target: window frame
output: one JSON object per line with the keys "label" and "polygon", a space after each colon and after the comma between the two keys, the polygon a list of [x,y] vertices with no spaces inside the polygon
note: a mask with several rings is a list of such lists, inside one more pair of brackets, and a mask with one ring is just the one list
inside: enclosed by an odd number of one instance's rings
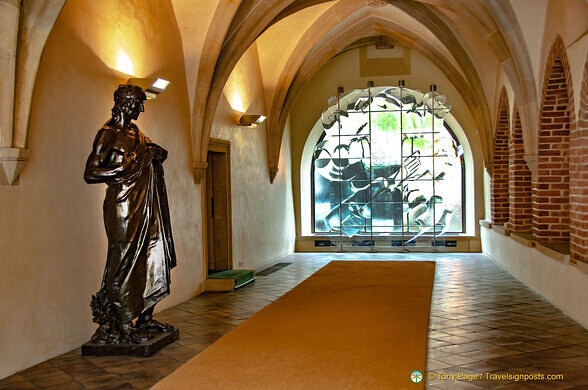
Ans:
{"label": "window frame", "polygon": [[[461,231],[453,231],[444,233],[442,237],[451,236],[458,236],[466,234],[467,230],[467,226],[466,209],[467,205],[466,190],[466,173],[465,152],[459,156],[461,175],[461,211],[460,215],[461,221]],[[310,187],[311,231],[312,235],[330,237],[340,236],[341,232],[322,232],[316,230],[316,222],[315,179],[316,173],[315,164],[316,157],[314,152],[311,157],[310,170]],[[443,126],[457,145],[461,145],[457,136],[448,123],[444,119]],[[403,235],[415,233],[413,232],[389,232],[386,234],[378,234],[378,237],[398,237]],[[360,232],[352,237],[369,237],[373,235],[373,232]],[[324,130],[313,148],[325,139],[326,135],[326,131]],[[436,234],[428,234],[423,237],[440,237]],[[404,223],[401,225],[404,227]],[[371,146],[371,137],[370,144]]]}

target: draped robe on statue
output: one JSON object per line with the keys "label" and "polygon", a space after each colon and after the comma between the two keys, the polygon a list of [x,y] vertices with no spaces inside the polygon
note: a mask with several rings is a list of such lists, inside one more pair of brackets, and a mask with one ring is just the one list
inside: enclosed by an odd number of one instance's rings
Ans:
{"label": "draped robe on statue", "polygon": [[133,124],[130,129],[119,129],[108,123],[98,133],[94,142],[93,154],[101,160],[99,167],[87,167],[85,177],[88,182],[105,182],[107,187],[104,203],[104,220],[108,241],[108,255],[101,288],[106,291],[109,302],[116,308],[118,320],[122,323],[127,323],[168,295],[170,290],[170,271],[176,263],[162,163],[167,153],[160,147],[152,142]]}

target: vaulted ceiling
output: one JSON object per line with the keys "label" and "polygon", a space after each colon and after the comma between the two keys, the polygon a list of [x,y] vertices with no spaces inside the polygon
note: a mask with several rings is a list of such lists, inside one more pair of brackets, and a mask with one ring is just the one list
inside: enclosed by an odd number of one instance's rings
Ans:
{"label": "vaulted ceiling", "polygon": [[[240,58],[251,45],[257,42],[261,57],[273,56],[270,67],[263,68],[265,97],[268,114],[268,159],[270,172],[276,173],[283,132],[289,112],[302,88],[323,65],[348,45],[365,36],[377,34],[388,36],[423,54],[443,72],[454,85],[468,106],[476,125],[486,162],[491,163],[492,127],[491,108],[496,97],[495,81],[500,66],[506,74],[518,106],[523,108],[521,118],[526,127],[536,127],[537,93],[534,86],[529,56],[516,16],[509,1],[469,0],[246,0],[242,1],[218,1],[211,19],[209,30],[202,45],[206,58],[201,57],[197,72],[187,71],[198,76],[194,80],[192,130],[196,163],[205,163],[208,140],[216,108],[224,86]],[[174,3],[180,26],[189,22],[182,19],[179,4]],[[534,149],[536,141],[527,136],[527,148]],[[190,37],[183,33],[184,47],[189,46]]]}
{"label": "vaulted ceiling", "polygon": [[[267,113],[268,161],[271,178],[277,171],[281,141],[288,114],[301,90],[319,69],[338,53],[357,40],[375,34],[387,36],[422,54],[441,70],[453,84],[467,105],[475,124],[486,163],[491,164],[493,109],[497,100],[496,75],[502,72],[519,108],[523,129],[537,129],[538,100],[529,51],[510,0],[171,0],[182,39],[191,111],[191,130],[195,173],[205,168],[209,135],[223,88],[241,57],[255,43],[258,48],[262,70]],[[5,116],[0,127],[0,147],[26,149],[31,98],[37,70],[44,44],[66,0],[46,0],[37,2],[27,1],[14,5],[14,14],[3,13],[12,24],[0,48],[7,52],[15,51],[15,78],[2,80],[2,86],[15,98],[0,109],[14,115]],[[537,149],[536,131],[529,131],[525,134],[525,147],[530,154]],[[18,53],[15,45],[20,42]]]}

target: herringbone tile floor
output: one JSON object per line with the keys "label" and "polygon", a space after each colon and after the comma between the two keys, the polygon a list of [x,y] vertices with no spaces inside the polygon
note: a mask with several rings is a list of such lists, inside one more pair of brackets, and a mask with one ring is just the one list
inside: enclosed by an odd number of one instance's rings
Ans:
{"label": "herringbone tile floor", "polygon": [[425,375],[428,389],[588,389],[588,332],[481,254],[363,254],[355,253],[311,254],[297,253],[279,260],[292,264],[266,276],[258,276],[255,282],[232,293],[206,293],[160,313],[155,317],[180,329],[180,339],[149,358],[131,357],[82,357],[79,348],[13,375],[0,381],[0,389],[144,389],[150,387],[255,313],[294,287],[332,259],[399,260],[435,260],[437,264],[429,331],[427,371]]}

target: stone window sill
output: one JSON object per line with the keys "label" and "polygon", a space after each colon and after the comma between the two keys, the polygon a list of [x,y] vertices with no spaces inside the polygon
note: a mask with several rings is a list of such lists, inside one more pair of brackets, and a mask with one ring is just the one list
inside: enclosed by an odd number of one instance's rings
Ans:
{"label": "stone window sill", "polygon": [[535,247],[538,251],[555,259],[565,264],[569,264],[570,254],[569,243],[535,243]]}

